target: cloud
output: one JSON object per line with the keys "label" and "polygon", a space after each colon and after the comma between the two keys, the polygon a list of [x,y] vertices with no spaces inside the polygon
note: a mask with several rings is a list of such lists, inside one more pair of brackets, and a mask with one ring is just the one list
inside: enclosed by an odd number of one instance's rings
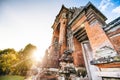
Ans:
{"label": "cloud", "polygon": [[117,7],[112,10],[113,13],[117,13],[120,14],[120,6]]}
{"label": "cloud", "polygon": [[115,5],[109,0],[102,0],[100,3],[99,8],[101,11],[105,11],[108,7],[109,6]]}

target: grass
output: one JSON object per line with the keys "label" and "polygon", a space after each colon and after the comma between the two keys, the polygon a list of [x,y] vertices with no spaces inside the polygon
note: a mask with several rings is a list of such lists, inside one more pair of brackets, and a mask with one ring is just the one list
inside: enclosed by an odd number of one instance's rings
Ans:
{"label": "grass", "polygon": [[0,80],[24,80],[24,77],[20,76],[7,75],[5,76],[0,76]]}

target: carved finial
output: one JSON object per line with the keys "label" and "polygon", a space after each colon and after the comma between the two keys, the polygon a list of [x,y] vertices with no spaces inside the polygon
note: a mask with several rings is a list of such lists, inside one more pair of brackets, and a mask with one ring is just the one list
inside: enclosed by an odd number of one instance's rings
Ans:
{"label": "carved finial", "polygon": [[64,4],[62,4],[62,7],[64,7]]}

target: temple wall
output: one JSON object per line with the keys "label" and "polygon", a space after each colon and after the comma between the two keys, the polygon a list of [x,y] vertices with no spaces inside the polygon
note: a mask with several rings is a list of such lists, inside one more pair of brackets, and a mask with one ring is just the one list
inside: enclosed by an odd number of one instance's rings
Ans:
{"label": "temple wall", "polygon": [[111,57],[116,55],[117,54],[114,48],[114,47],[110,41],[110,40],[102,28],[101,29],[102,25],[97,21],[92,24],[91,25],[87,22],[85,23],[85,27],[89,40],[93,51],[93,55],[94,59],[98,59],[98,58],[111,56]]}
{"label": "temple wall", "polygon": [[81,26],[79,25],[83,25],[82,24],[86,19],[86,17],[84,16],[80,18],[78,22],[76,22],[76,25],[75,23],[72,27],[71,25],[71,30],[73,31],[79,28]]}
{"label": "temple wall", "polygon": [[[85,8],[85,10],[81,12],[81,14],[71,20],[73,22],[68,22],[68,12],[69,10],[65,8],[62,8],[58,15],[57,14],[56,19],[54,25],[52,26],[54,30],[53,34],[52,43],[53,44],[55,39],[57,38],[58,42],[60,46],[59,53],[60,57],[64,52],[64,51],[70,49],[68,48],[67,27],[71,27],[73,34],[75,33],[75,35],[73,35],[73,43],[74,47],[73,54],[74,62],[75,66],[84,66],[84,61],[82,52],[81,43],[82,41],[87,40],[90,42],[90,45],[92,49],[94,59],[98,59],[102,57],[106,57],[111,56],[109,57],[115,56],[117,55],[116,51],[117,49],[117,52],[120,52],[120,36],[114,36],[112,32],[111,33],[107,35],[103,29],[102,28],[105,23],[105,20],[103,15],[98,13],[95,11],[93,11],[97,9],[92,9],[92,6],[90,10],[89,7],[87,11]],[[55,54],[54,50],[55,46],[53,45],[51,49],[51,54]],[[87,35],[87,39],[86,37]],[[120,30],[119,31],[120,33]]]}
{"label": "temple wall", "polygon": [[[74,60],[74,63],[77,68],[79,66],[84,67],[85,66],[83,57],[81,43],[74,37],[73,37],[74,51],[72,55]],[[71,29],[73,32],[79,28],[80,28],[80,26],[85,20],[86,19],[84,15],[83,17],[82,17],[77,21],[76,21],[74,25],[71,26]]]}
{"label": "temple wall", "polygon": [[108,36],[110,36],[110,39],[116,50],[119,55],[120,55],[120,29],[117,30],[109,33]]}
{"label": "temple wall", "polygon": [[73,54],[72,55],[74,59],[74,62],[75,66],[79,66],[84,67],[85,63],[84,65],[84,61],[82,52],[82,48],[80,42],[75,38],[73,38],[74,50]]}
{"label": "temple wall", "polygon": [[55,30],[53,35],[58,38],[59,38],[59,30],[55,29],[57,30]]}
{"label": "temple wall", "polygon": [[[100,28],[101,26],[101,25],[97,23],[93,26],[88,25],[90,24],[85,24],[85,26],[89,40],[90,40],[90,45],[91,43],[92,48],[94,48],[100,45],[102,44],[100,43],[104,43],[103,42],[107,40],[105,39],[108,39],[104,31]],[[88,22],[87,21],[87,23],[88,23]],[[102,37],[102,38],[101,39],[101,37]]]}

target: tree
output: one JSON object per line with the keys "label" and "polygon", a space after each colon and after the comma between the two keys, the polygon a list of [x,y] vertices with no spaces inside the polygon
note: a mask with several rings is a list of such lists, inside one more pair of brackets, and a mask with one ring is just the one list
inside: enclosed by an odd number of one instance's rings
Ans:
{"label": "tree", "polygon": [[33,64],[32,56],[35,50],[37,49],[36,46],[32,45],[33,44],[29,44],[27,45],[26,45],[24,49],[22,49],[18,52],[17,52],[13,49],[7,48],[9,49],[0,50],[0,74],[13,74],[18,75],[16,74],[21,75],[26,75],[27,71],[30,69]]}
{"label": "tree", "polygon": [[1,74],[11,74],[9,73],[14,72],[15,69],[10,66],[14,65],[19,59],[17,57],[17,52],[13,49],[6,49],[2,51],[0,51],[0,68]]}
{"label": "tree", "polygon": [[15,72],[21,75],[25,75],[29,69],[30,69],[33,64],[32,56],[35,50],[37,49],[36,46],[32,45],[33,44],[30,44],[26,45],[24,49],[22,49],[18,52],[20,61],[19,60],[18,64],[16,65],[17,71]]}
{"label": "tree", "polygon": [[30,44],[26,45],[24,49],[23,50],[22,52],[21,50],[21,54],[25,56],[26,57],[31,57],[31,56],[36,49],[37,49],[36,46],[32,45],[33,44]]}

